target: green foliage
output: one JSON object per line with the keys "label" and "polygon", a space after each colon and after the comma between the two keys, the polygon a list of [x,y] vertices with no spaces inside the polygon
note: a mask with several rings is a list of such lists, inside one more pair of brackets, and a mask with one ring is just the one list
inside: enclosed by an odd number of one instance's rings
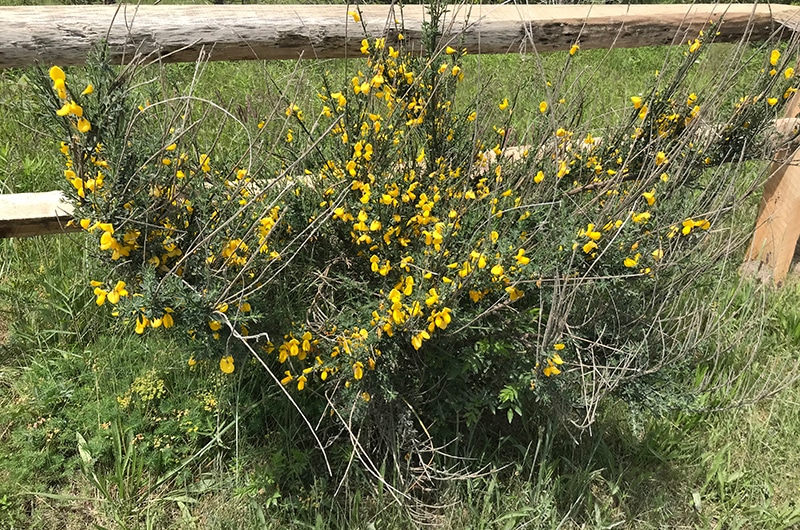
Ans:
{"label": "green foliage", "polygon": [[[764,414],[788,433],[797,422],[787,406],[719,414],[707,422],[701,413],[774,395],[794,379],[790,353],[798,327],[794,295],[764,301],[754,285],[728,286],[726,265],[740,200],[760,180],[760,168],[737,162],[762,152],[793,76],[783,76],[788,49],[770,77],[770,48],[747,48],[723,63],[717,57],[737,50],[704,42],[696,49],[676,47],[665,64],[662,50],[612,51],[612,66],[647,72],[626,83],[611,83],[597,52],[500,58],[463,56],[456,43],[438,43],[432,20],[424,55],[367,37],[362,60],[304,65],[241,66],[234,76],[229,65],[179,66],[161,71],[111,68],[100,55],[89,68],[67,71],[64,99],[58,93],[58,72],[41,73],[43,121],[61,134],[63,182],[87,232],[64,243],[40,240],[1,243],[15,273],[0,278],[4,313],[13,315],[13,342],[2,346],[0,427],[0,526],[19,527],[28,508],[40,518],[57,511],[40,501],[85,503],[104,527],[413,527],[422,522],[451,527],[641,527],[746,523],[776,528],[797,523],[787,484],[736,467],[745,455],[765,453],[766,434],[753,427],[753,446],[731,444],[733,424]],[[53,161],[0,149],[0,173],[9,188],[20,166],[36,173]],[[748,70],[709,73],[709,65],[741,62]],[[557,427],[568,422],[595,429],[582,434]],[[241,97],[227,108],[220,86]],[[791,459],[789,442],[775,453]],[[88,242],[88,255],[71,247]]]}

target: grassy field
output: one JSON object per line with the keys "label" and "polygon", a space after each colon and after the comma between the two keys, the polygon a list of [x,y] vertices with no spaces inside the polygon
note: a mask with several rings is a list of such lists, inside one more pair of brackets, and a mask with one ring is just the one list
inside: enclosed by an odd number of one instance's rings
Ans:
{"label": "grassy field", "polygon": [[[188,363],[190,354],[178,336],[141,336],[121,327],[96,303],[89,285],[98,269],[86,233],[59,236],[0,240],[0,528],[190,528],[207,529],[304,528],[414,528],[424,523],[437,528],[735,528],[772,529],[800,527],[800,437],[800,387],[796,359],[800,344],[800,286],[791,281],[779,291],[738,278],[735,261],[720,269],[728,272],[710,281],[708,304],[731,305],[719,343],[727,347],[715,379],[703,381],[703,371],[682,374],[680,384],[698,389],[693,403],[653,412],[617,398],[605,403],[591,429],[578,431],[556,422],[519,421],[508,427],[503,411],[499,420],[465,430],[444,452],[442,468],[466,471],[455,480],[421,483],[414,493],[416,503],[397,503],[389,487],[354,465],[349,478],[338,483],[326,475],[294,409],[264,410],[281,392],[241,373],[224,379],[214,365]],[[0,71],[0,189],[4,194],[59,189],[64,185],[58,145],[34,94],[32,70]],[[323,76],[346,81],[359,64],[329,61],[318,63],[212,63],[205,66],[194,94],[228,106],[244,124],[256,124],[279,96],[290,93],[296,101],[312,101]],[[582,105],[582,126],[598,135],[642,93],[673,50],[661,48],[580,52],[566,76],[575,98],[564,105]],[[569,57],[565,52],[544,55],[467,57],[466,101],[513,98],[518,108],[510,127],[523,142],[545,96],[541,78],[557,79]],[[699,93],[708,89],[732,48],[715,44],[692,80]],[[182,91],[195,75],[194,65],[175,65],[142,77],[162,80],[156,91]],[[739,236],[750,232],[759,198],[755,194],[739,214]],[[330,456],[339,464],[347,463],[353,455],[344,451]],[[742,86],[756,73],[752,67],[741,74]],[[748,170],[762,172],[767,163],[754,162]],[[138,94],[145,100],[151,87],[145,85]],[[381,470],[390,482],[393,470]]]}

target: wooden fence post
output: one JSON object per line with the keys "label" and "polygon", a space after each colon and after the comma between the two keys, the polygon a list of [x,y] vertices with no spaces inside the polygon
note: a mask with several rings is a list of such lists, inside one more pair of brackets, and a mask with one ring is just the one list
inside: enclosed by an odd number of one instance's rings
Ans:
{"label": "wooden fence post", "polygon": [[[800,234],[800,148],[793,142],[792,147],[779,150],[776,154],[770,170],[770,176],[765,186],[757,217],[755,231],[742,268],[743,273],[756,275],[764,281],[771,280],[780,286],[790,269]],[[795,118],[800,112],[800,97],[795,93],[787,106],[786,118]]]}

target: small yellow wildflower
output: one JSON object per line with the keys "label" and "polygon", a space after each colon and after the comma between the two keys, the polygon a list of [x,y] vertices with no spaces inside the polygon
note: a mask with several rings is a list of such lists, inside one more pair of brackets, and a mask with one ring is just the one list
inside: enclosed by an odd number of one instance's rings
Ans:
{"label": "small yellow wildflower", "polygon": [[352,17],[355,23],[359,23],[361,20],[361,18],[358,12],[356,11],[348,11],[348,15]]}
{"label": "small yellow wildflower", "polygon": [[149,319],[145,315],[141,315],[137,317],[135,331],[138,334],[143,334],[145,329],[150,323]]}
{"label": "small yellow wildflower", "polygon": [[771,66],[776,66],[780,58],[781,54],[779,50],[775,49],[771,51],[771,52],[769,61]]}
{"label": "small yellow wildflower", "polygon": [[501,110],[505,110],[507,107],[508,109],[509,103],[508,98],[504,98],[502,102],[499,105],[499,109]]}
{"label": "small yellow wildflower", "polygon": [[76,126],[79,132],[84,133],[88,132],[91,128],[91,124],[88,120],[84,118],[80,118],[77,123]]}
{"label": "small yellow wildflower", "polygon": [[54,82],[59,80],[64,81],[65,79],[65,74],[63,70],[58,66],[52,66],[49,71],[49,76]]}
{"label": "small yellow wildflower", "polygon": [[539,108],[540,112],[544,114],[547,110],[548,109],[548,105],[546,101],[542,101],[541,103],[540,101]]}
{"label": "small yellow wildflower", "polygon": [[107,298],[110,303],[115,304],[119,302],[121,297],[128,296],[128,292],[125,287],[126,287],[126,283],[123,281],[118,281],[113,290],[108,293]]}
{"label": "small yellow wildflower", "polygon": [[163,325],[166,329],[170,328],[174,326],[174,320],[171,313],[174,311],[170,308],[165,308],[164,310],[165,312],[162,318]]}
{"label": "small yellow wildflower", "polygon": [[641,256],[638,252],[633,258],[627,257],[625,258],[624,262],[624,266],[628,268],[633,268],[637,266],[639,259]]}
{"label": "small yellow wildflower", "polygon": [[234,369],[235,369],[234,364],[234,359],[229,355],[221,358],[219,364],[220,369],[223,373],[228,374],[233,373]]}
{"label": "small yellow wildflower", "polygon": [[554,375],[559,375],[561,372],[555,365],[552,360],[548,360],[548,365],[544,368],[543,373],[546,377],[550,377]]}
{"label": "small yellow wildflower", "polygon": [[518,300],[524,296],[524,292],[520,290],[513,286],[509,286],[504,289],[509,295],[509,297],[512,302]]}

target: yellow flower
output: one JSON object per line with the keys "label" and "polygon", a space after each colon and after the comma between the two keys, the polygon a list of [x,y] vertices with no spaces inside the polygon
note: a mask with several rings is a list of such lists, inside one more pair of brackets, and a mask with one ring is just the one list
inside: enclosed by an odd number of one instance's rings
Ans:
{"label": "yellow flower", "polygon": [[200,154],[199,159],[199,163],[201,166],[202,171],[206,172],[206,173],[210,171],[210,158],[208,154],[202,153],[204,154]]}
{"label": "yellow flower", "polygon": [[513,286],[509,286],[504,289],[509,295],[511,302],[516,301],[524,296],[524,292],[520,290]]}
{"label": "yellow flower", "polygon": [[629,257],[624,259],[624,266],[628,268],[633,268],[637,266],[638,262],[639,259],[641,255],[638,253],[632,258]]}
{"label": "yellow flower", "polygon": [[656,201],[655,196],[655,188],[650,191],[642,193],[642,197],[644,197],[648,204],[648,205],[652,206],[655,202]]}
{"label": "yellow flower", "polygon": [[285,377],[281,380],[281,384],[285,386],[286,385],[294,379],[290,371],[286,371],[285,373]]}
{"label": "yellow flower", "polygon": [[634,96],[630,98],[633,104],[635,110],[641,109],[643,101],[642,98],[637,96]]}
{"label": "yellow flower", "polygon": [[221,324],[219,321],[215,320],[211,320],[208,322],[209,328],[213,331],[217,331],[221,329]]}
{"label": "yellow flower", "polygon": [[449,46],[448,45],[445,49],[446,54],[451,55],[457,53],[457,50]]}
{"label": "yellow flower", "polygon": [[518,265],[525,265],[529,263],[530,262],[530,258],[529,258],[524,255],[526,251],[525,250],[524,248],[520,248],[518,251],[517,255],[515,257],[516,260]]}
{"label": "yellow flower", "polygon": [[580,48],[579,44],[576,43],[572,45],[569,51],[570,56],[574,56]]}
{"label": "yellow flower", "polygon": [[89,132],[87,131],[91,130],[91,125],[89,121],[84,118],[80,118],[77,123],[76,126],[79,132],[84,133]]}
{"label": "yellow flower", "polygon": [[174,320],[171,314],[172,310],[169,308],[165,308],[165,312],[163,316],[162,317],[162,322],[165,329],[166,329],[170,328],[174,326]]}
{"label": "yellow flower", "polygon": [[93,291],[96,296],[96,305],[101,306],[105,303],[108,293],[107,291],[99,287],[95,287],[94,291]]}
{"label": "yellow flower", "polygon": [[544,178],[544,174],[543,171],[540,170],[534,177],[534,179],[533,179],[536,184],[538,184],[542,182]]}
{"label": "yellow flower", "polygon": [[776,66],[780,58],[781,54],[777,49],[773,49],[770,55],[770,59],[769,61],[771,66]]}
{"label": "yellow flower", "polygon": [[117,304],[121,297],[128,296],[128,292],[125,288],[127,284],[123,281],[118,281],[113,290],[109,292],[107,297],[109,302],[113,304]]}
{"label": "yellow flower", "polygon": [[235,369],[234,364],[234,359],[229,355],[221,358],[219,364],[220,369],[223,373],[228,374],[232,373]]}
{"label": "yellow flower", "polygon": [[354,22],[359,23],[361,20],[361,18],[358,12],[356,11],[348,11],[348,15],[349,15],[353,18]]}
{"label": "yellow flower", "polygon": [[542,101],[539,105],[539,109],[541,113],[545,113],[547,111],[548,105],[546,101]]}
{"label": "yellow flower", "polygon": [[548,359],[548,363],[547,367],[544,368],[543,373],[546,377],[550,377],[551,376],[560,374],[561,372],[553,363],[552,361]]}
{"label": "yellow flower", "polygon": [[789,79],[793,77],[794,75],[794,68],[790,67],[788,67],[784,72],[784,77],[787,79]]}
{"label": "yellow flower", "polygon": [[773,98],[767,98],[767,103],[768,103],[770,107],[775,106],[778,102],[778,98],[771,97]]}
{"label": "yellow flower", "polygon": [[90,95],[94,92],[94,88],[93,84],[90,83],[82,92],[81,95]]}
{"label": "yellow flower", "polygon": [[699,49],[701,45],[701,41],[698,39],[693,40],[695,41],[689,41],[689,53],[694,53]]}
{"label": "yellow flower", "polygon": [[[561,343],[558,343],[554,344],[554,349],[557,351],[561,351],[565,349],[565,344]],[[560,357],[557,358],[559,359],[555,362],[558,364],[562,364],[562,362],[560,362]]]}
{"label": "yellow flower", "polygon": [[49,71],[49,76],[54,82],[59,80],[64,81],[65,79],[65,73],[60,67],[56,66],[52,66]]}
{"label": "yellow flower", "polygon": [[508,109],[509,103],[508,98],[504,98],[502,102],[499,105],[499,109],[501,110],[505,110],[507,107]]}
{"label": "yellow flower", "polygon": [[363,376],[363,365],[360,361],[353,364],[353,369],[354,377],[356,380],[360,380]]}
{"label": "yellow flower", "polygon": [[592,240],[589,240],[583,247],[583,249],[584,253],[588,254],[594,250],[598,248],[598,246],[596,242]]}
{"label": "yellow flower", "polygon": [[667,158],[665,153],[661,151],[657,153],[655,160],[655,164],[658,166],[665,164],[669,162],[669,159]]}
{"label": "yellow flower", "polygon": [[652,252],[652,255],[655,261],[659,261],[663,258],[663,254],[664,254],[662,249],[657,249]]}
{"label": "yellow flower", "polygon": [[136,333],[141,335],[150,323],[149,319],[145,315],[141,315],[137,317],[135,331]]}
{"label": "yellow flower", "polygon": [[188,366],[190,367],[194,367],[197,363],[197,362],[193,356],[191,356],[187,362]]}

